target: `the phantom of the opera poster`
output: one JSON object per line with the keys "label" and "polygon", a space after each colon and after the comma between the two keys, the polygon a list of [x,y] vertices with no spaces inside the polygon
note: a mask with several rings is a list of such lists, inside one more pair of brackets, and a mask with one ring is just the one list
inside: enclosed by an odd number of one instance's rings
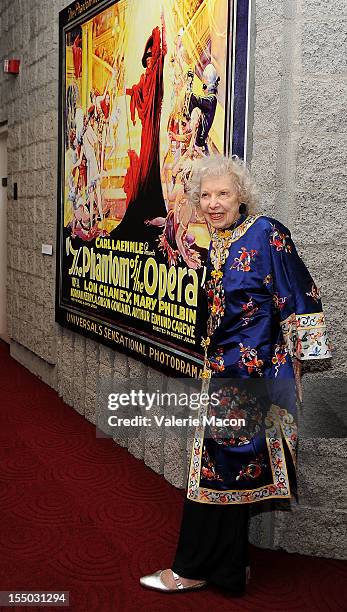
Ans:
{"label": "the phantom of the opera poster", "polygon": [[201,340],[205,334],[206,312],[204,290],[205,264],[210,237],[209,229],[187,195],[193,161],[217,153],[234,152],[243,155],[246,140],[245,131],[247,71],[248,0],[152,0],[121,0],[117,1],[79,0],[60,12],[60,85],[58,211],[57,320],[61,324],[161,369],[184,376],[199,376],[202,360]]}

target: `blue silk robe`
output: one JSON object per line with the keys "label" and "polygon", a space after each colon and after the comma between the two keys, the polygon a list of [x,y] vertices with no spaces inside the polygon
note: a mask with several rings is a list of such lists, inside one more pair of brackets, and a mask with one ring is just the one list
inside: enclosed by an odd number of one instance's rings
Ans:
{"label": "blue silk robe", "polygon": [[218,407],[201,407],[200,417],[245,417],[246,426],[233,428],[204,422],[196,429],[189,474],[187,497],[197,502],[217,504],[251,503],[268,499],[289,498],[295,479],[297,440],[296,411],[296,393],[292,357],[302,360],[327,358],[331,356],[327,340],[325,321],[319,292],[306,267],[297,252],[289,231],[283,224],[273,218],[261,215],[241,215],[235,228],[231,230],[218,230],[213,234],[208,258],[206,287],[209,310],[208,337],[206,344],[205,390],[217,392],[219,399]]}

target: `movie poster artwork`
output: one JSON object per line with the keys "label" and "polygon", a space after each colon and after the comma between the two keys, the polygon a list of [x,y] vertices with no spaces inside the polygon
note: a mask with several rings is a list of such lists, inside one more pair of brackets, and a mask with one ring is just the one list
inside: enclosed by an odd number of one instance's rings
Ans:
{"label": "movie poster artwork", "polygon": [[209,230],[200,214],[191,204],[186,194],[193,161],[229,149],[232,97],[236,91],[232,83],[232,48],[236,29],[235,4],[227,0],[120,0],[116,2],[79,0],[60,13],[60,94],[59,203],[58,227],[57,319],[61,324],[173,374],[196,377],[200,375],[202,363],[201,339],[206,333],[206,311],[204,291],[205,264],[210,237]]}

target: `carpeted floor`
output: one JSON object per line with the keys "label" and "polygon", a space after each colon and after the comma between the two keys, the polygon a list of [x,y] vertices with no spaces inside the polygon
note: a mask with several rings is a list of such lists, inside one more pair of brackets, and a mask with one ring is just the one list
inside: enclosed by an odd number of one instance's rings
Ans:
{"label": "carpeted floor", "polygon": [[[0,390],[1,394],[0,465],[0,493],[1,515],[0,538],[0,590],[70,590],[70,609],[83,612],[140,611],[241,611],[344,611],[347,597],[346,566],[343,562],[251,548],[252,582],[246,596],[234,600],[214,588],[190,594],[166,595],[144,590],[139,585],[139,576],[171,564],[179,526],[183,494],[109,439],[96,439],[94,427],[59,398],[56,393],[9,357],[8,346],[0,342]],[[30,610],[53,609],[31,607]]]}

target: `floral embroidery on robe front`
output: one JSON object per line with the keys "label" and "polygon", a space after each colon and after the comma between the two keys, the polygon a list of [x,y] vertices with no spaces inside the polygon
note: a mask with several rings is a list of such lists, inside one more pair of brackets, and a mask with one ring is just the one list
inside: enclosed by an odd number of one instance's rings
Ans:
{"label": "floral embroidery on robe front", "polygon": [[[218,393],[219,405],[200,408],[200,423],[195,433],[188,482],[187,498],[198,502],[220,504],[251,503],[268,499],[289,498],[294,487],[297,443],[296,394],[292,356],[302,360],[331,358],[319,291],[305,265],[298,255],[289,231],[283,224],[273,218],[261,215],[241,215],[234,229],[217,230],[213,234],[208,259],[206,289],[209,310],[208,337],[203,343],[206,353],[204,391],[209,386],[209,394]],[[224,422],[236,423],[237,418],[244,419],[245,426],[227,427]]]}

